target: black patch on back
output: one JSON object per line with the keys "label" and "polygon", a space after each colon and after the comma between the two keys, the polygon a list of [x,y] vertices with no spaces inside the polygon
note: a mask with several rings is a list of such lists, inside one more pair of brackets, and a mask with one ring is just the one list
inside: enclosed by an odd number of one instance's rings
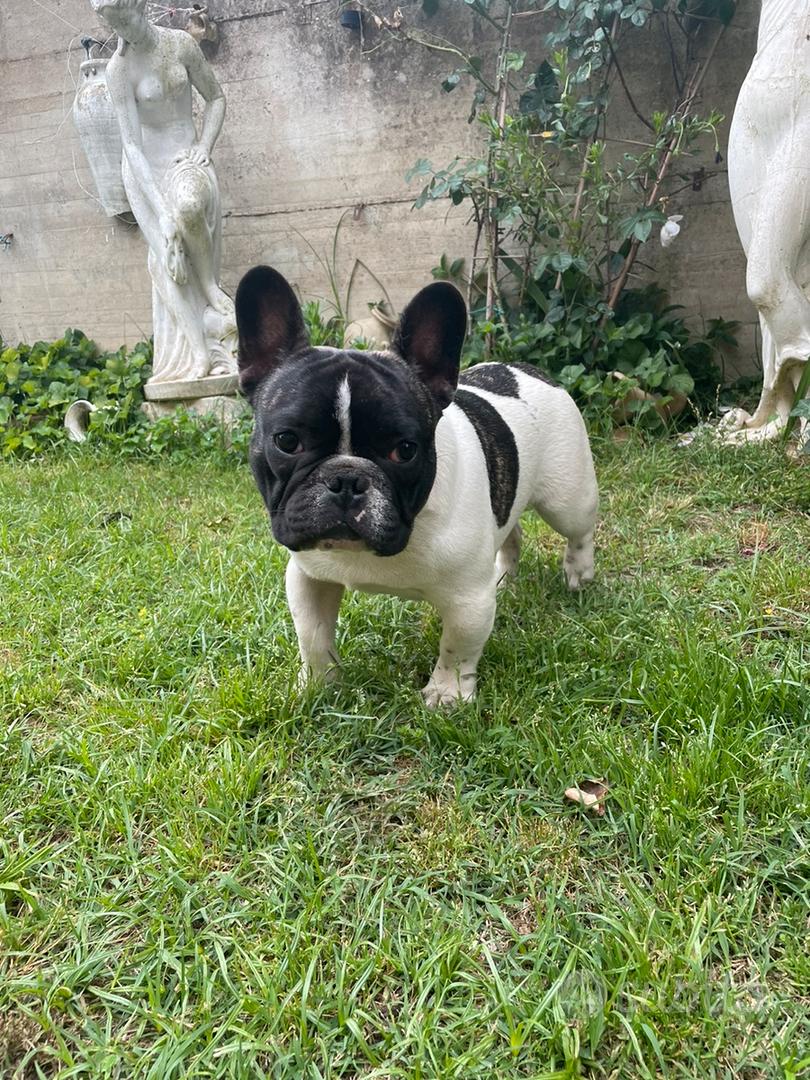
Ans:
{"label": "black patch on back", "polygon": [[519,370],[525,374],[554,387],[560,387],[559,383],[546,373],[534,366],[523,362],[516,362],[507,366]]}
{"label": "black patch on back", "polygon": [[458,380],[460,384],[472,386],[502,396],[518,398],[519,396],[517,379],[509,366],[499,363],[487,363],[475,366],[464,371]]}
{"label": "black patch on back", "polygon": [[519,457],[513,433],[496,409],[487,401],[475,393],[459,388],[452,400],[462,409],[478,435],[485,457],[489,482],[491,507],[498,526],[506,525],[515,499],[519,472]]}
{"label": "black patch on back", "polygon": [[527,375],[554,387],[561,385],[544,372],[529,364],[521,362],[507,363],[491,362],[473,366],[462,373],[459,379],[459,384],[472,386],[500,396],[520,398],[519,386],[513,371],[518,370]]}

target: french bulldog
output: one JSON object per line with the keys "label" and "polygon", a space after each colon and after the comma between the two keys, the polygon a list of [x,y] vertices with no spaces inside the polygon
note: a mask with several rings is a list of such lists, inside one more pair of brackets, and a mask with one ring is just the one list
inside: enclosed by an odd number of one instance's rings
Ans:
{"label": "french bulldog", "polygon": [[568,586],[574,590],[593,578],[593,537],[599,501],[586,426],[570,395],[529,366],[485,362],[458,374],[468,315],[461,294],[450,283],[436,282],[421,290],[404,310],[389,351],[366,352],[309,345],[299,302],[283,275],[262,265],[244,275],[236,295],[240,383],[255,412],[249,463],[268,510],[274,537],[291,552],[286,574],[286,591],[298,638],[304,679],[329,677],[338,663],[334,632],[344,589],[389,593],[433,604],[443,620],[439,656],[423,694],[430,708],[474,697],[477,665],[493,626],[498,584],[516,569],[520,546],[520,514],[529,506],[568,541],[563,564]]}

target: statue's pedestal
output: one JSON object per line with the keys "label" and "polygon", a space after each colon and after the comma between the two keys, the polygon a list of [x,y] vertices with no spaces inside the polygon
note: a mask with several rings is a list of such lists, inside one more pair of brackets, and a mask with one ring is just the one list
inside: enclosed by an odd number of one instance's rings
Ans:
{"label": "statue's pedestal", "polygon": [[160,382],[147,382],[144,387],[145,401],[141,408],[150,421],[154,421],[173,414],[180,407],[199,416],[212,415],[225,427],[229,427],[249,411],[249,405],[244,398],[237,396],[238,376],[234,374],[211,376],[196,380],[180,380]]}

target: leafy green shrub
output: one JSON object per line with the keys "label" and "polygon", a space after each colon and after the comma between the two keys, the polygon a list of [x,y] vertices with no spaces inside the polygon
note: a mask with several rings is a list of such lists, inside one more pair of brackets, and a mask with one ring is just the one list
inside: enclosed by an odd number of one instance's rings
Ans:
{"label": "leafy green shrub", "polygon": [[[304,321],[310,343],[315,346],[327,346],[337,348],[343,348],[347,323],[345,314],[337,313],[329,317],[325,316],[318,301],[307,301],[302,306]],[[370,347],[369,342],[362,338],[354,338],[347,344],[353,349],[365,350]]]}
{"label": "leafy green shrub", "polygon": [[302,312],[310,343],[315,346],[327,346],[342,348],[345,328],[345,318],[337,314],[327,318],[323,313],[319,301],[307,301],[302,306]]}
{"label": "leafy green shrub", "polygon": [[150,343],[141,342],[128,352],[124,347],[113,353],[104,353],[81,330],[67,329],[63,337],[51,343],[40,342],[5,348],[0,355],[0,450],[6,455],[21,452],[37,452],[64,439],[64,416],[70,404],[78,398],[87,399],[100,408],[114,408],[117,425],[121,428],[139,424],[143,384],[150,373],[152,350]]}
{"label": "leafy green shrub", "polygon": [[172,415],[151,422],[140,412],[127,421],[117,415],[114,406],[92,414],[88,434],[88,446],[111,449],[120,456],[137,457],[156,455],[178,461],[207,459],[223,465],[246,462],[248,445],[252,428],[252,416],[248,413],[225,428],[215,416],[207,415],[200,416],[179,407]]}
{"label": "leafy green shrub", "polygon": [[[715,403],[720,380],[720,346],[733,343],[734,325],[717,319],[695,336],[654,284],[644,289],[630,289],[649,268],[638,258],[643,246],[656,237],[675,209],[686,213],[686,189],[698,190],[716,174],[718,112],[698,116],[699,91],[719,41],[735,12],[734,0],[504,0],[467,0],[467,8],[487,31],[472,36],[482,55],[466,55],[466,45],[410,34],[410,40],[463,60],[441,85],[448,94],[466,80],[475,88],[468,120],[479,125],[485,144],[478,156],[456,158],[443,168],[421,159],[405,175],[422,183],[414,208],[439,200],[466,207],[477,229],[473,249],[474,282],[465,281],[472,303],[475,330],[468,359],[518,359],[539,365],[574,392],[591,416],[609,419],[613,406],[635,387],[668,398],[685,394],[702,409]],[[640,50],[662,69],[661,88],[671,100],[665,108],[650,112],[643,86],[635,84]],[[520,18],[542,11],[557,14],[550,34],[519,40],[543,51],[533,60],[517,46],[514,32]],[[611,122],[619,99],[646,130],[643,139],[622,144]],[[633,400],[628,407],[646,424],[663,424],[651,401]],[[444,257],[433,275],[451,280],[463,277],[460,260]],[[691,186],[673,165],[688,150],[693,156]],[[702,138],[707,159],[701,166],[694,157]],[[424,10],[435,13],[443,3],[437,0]]]}
{"label": "leafy green shrub", "polygon": [[[634,387],[658,396],[665,405],[676,395],[686,395],[693,405],[692,414],[709,412],[715,405],[722,380],[723,347],[736,345],[736,324],[719,319],[710,320],[701,334],[695,334],[678,314],[679,306],[666,305],[664,292],[655,284],[637,290],[626,290],[610,319],[604,320],[606,306],[593,283],[577,266],[569,265],[563,270],[555,264],[526,292],[523,303],[498,320],[486,320],[482,309],[473,302],[473,328],[464,354],[467,366],[490,359],[533,364],[571,391],[591,422],[608,426],[614,406]],[[658,429],[665,425],[650,401],[630,400],[627,409],[644,426]],[[453,280],[464,288],[463,260],[448,261],[445,256],[433,272],[435,278]],[[554,275],[562,274],[562,288],[555,288]],[[625,377],[616,380],[614,371]]]}
{"label": "leafy green shrub", "polygon": [[[68,442],[63,420],[69,406],[78,399],[89,400],[98,409],[89,416],[88,446],[106,446],[125,456],[158,455],[180,458],[204,455],[228,462],[245,460],[253,420],[248,414],[226,429],[213,417],[200,417],[181,408],[169,417],[152,422],[142,413],[143,387],[151,373],[152,343],[143,341],[128,350],[123,346],[115,352],[104,352],[80,330],[68,329],[60,340],[4,347],[0,341],[0,452],[5,455],[32,455]],[[317,302],[308,302],[302,309],[312,344],[343,346],[343,320],[337,317],[326,318]]]}
{"label": "leafy green shrub", "polygon": [[115,352],[104,352],[80,330],[68,329],[63,337],[51,343],[41,342],[5,348],[0,355],[0,448],[5,455],[35,454],[67,442],[63,419],[70,404],[78,399],[90,400],[98,409],[90,416],[87,445],[112,447],[119,454],[134,456],[157,454],[177,458],[212,455],[226,461],[244,461],[252,423],[249,415],[227,430],[213,417],[198,417],[182,409],[173,415],[150,423],[141,410],[144,384],[151,373],[152,343],[141,342],[128,351],[124,346]]}
{"label": "leafy green shrub", "polygon": [[797,388],[793,408],[790,414],[790,418],[785,431],[785,440],[789,437],[798,420],[799,424],[799,437],[801,452],[805,454],[810,454],[810,395],[810,364],[806,364]]}

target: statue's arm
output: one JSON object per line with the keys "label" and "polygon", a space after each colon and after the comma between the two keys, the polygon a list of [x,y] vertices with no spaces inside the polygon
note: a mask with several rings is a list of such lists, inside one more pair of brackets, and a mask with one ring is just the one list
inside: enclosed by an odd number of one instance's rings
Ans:
{"label": "statue's arm", "polygon": [[183,58],[191,83],[205,101],[205,106],[202,129],[198,144],[209,158],[223,126],[226,107],[224,93],[211,67],[196,41],[190,35],[183,33]]}
{"label": "statue's arm", "polygon": [[123,73],[111,62],[107,70],[107,84],[119,124],[123,150],[130,169],[141,191],[152,207],[156,217],[162,225],[169,219],[168,208],[154,179],[147,159],[142,148],[141,131],[134,94]]}

